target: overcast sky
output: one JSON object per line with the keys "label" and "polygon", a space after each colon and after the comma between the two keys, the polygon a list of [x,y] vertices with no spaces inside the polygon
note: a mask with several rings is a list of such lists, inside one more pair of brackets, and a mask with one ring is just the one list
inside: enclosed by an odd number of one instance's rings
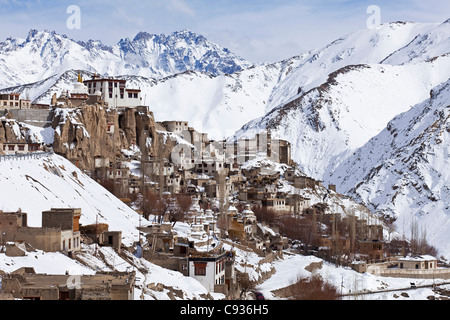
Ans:
{"label": "overcast sky", "polygon": [[[155,34],[166,34],[185,29],[201,34],[210,40],[253,62],[272,62],[279,61],[324,45],[348,33],[367,27],[366,22],[371,15],[366,9],[371,5],[377,5],[380,9],[381,23],[396,21],[442,22],[450,18],[450,0],[382,0],[378,1],[354,0],[78,0],[0,0],[0,42],[11,36],[25,38],[30,29],[55,31],[77,40],[95,39],[109,45],[115,44],[122,38],[133,38],[138,32],[143,31]],[[72,16],[66,12],[70,5],[77,5],[80,9],[80,29],[69,29],[66,21]]]}

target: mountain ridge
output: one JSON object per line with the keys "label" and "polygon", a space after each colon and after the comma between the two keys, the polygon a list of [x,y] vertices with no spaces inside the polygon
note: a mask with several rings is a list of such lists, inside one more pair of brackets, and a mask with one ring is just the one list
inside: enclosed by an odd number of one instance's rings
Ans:
{"label": "mountain ridge", "polygon": [[[53,31],[39,31],[33,28],[28,34],[26,39],[8,37],[4,42],[0,42],[0,76],[2,88],[26,84],[38,81],[56,74],[61,74],[70,69],[80,69],[105,75],[117,76],[122,74],[145,76],[151,78],[159,78],[189,70],[203,71],[215,75],[235,72],[254,65],[227,50],[209,41],[204,37],[187,30],[172,33],[168,36],[162,35],[154,35],[144,32],[138,33],[133,40],[127,39],[122,39],[114,46],[106,46],[99,40],[76,41]],[[27,70],[24,75],[20,70]]]}

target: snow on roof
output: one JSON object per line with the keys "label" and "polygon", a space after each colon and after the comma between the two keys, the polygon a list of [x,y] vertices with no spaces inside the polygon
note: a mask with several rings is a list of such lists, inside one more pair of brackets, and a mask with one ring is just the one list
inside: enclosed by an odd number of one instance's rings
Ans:
{"label": "snow on roof", "polygon": [[401,258],[398,260],[405,261],[425,261],[436,260],[438,259],[430,255],[417,255],[415,256],[410,256]]}

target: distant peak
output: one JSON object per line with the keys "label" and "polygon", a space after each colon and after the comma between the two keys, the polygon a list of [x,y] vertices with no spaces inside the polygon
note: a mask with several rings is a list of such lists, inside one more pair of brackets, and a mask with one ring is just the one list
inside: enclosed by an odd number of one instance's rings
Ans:
{"label": "distant peak", "polygon": [[183,29],[178,31],[177,31],[172,34],[193,34],[195,33],[188,29]]}
{"label": "distant peak", "polygon": [[33,39],[39,36],[46,36],[66,38],[67,40],[67,35],[63,34],[58,34],[56,31],[52,30],[48,30],[46,29],[42,31],[40,31],[36,29],[30,29],[27,36],[27,41],[31,41]]}
{"label": "distant peak", "polygon": [[196,38],[204,38],[203,36],[188,29],[184,29],[179,31],[174,32],[171,34],[172,36],[181,37],[187,37],[191,38],[195,37]]}
{"label": "distant peak", "polygon": [[153,35],[147,32],[144,32],[143,31],[139,32],[134,38],[133,41],[143,40],[147,40],[151,38],[152,38]]}
{"label": "distant peak", "polygon": [[448,19],[447,20],[442,23],[444,24],[448,24],[446,23],[450,24],[450,18]]}
{"label": "distant peak", "polygon": [[35,29],[31,29],[28,34],[27,39],[28,40],[35,37],[38,33],[39,31]]}

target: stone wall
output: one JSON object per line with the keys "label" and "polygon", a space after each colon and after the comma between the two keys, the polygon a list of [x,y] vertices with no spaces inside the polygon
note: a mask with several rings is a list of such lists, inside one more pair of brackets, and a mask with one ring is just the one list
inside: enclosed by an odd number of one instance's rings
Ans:
{"label": "stone wall", "polygon": [[24,227],[18,229],[14,240],[18,242],[24,242],[28,243],[35,248],[41,250],[48,252],[56,252],[61,250],[61,230],[58,228],[40,228]]}
{"label": "stone wall", "polygon": [[374,275],[387,277],[406,278],[429,279],[450,279],[450,269],[448,268],[429,269],[419,270],[411,269],[389,268],[390,269],[382,268],[376,268],[372,266],[367,267],[367,272]]}
{"label": "stone wall", "polygon": [[187,258],[183,257],[176,257],[158,253],[152,252],[148,250],[143,250],[143,257],[148,261],[159,266],[167,269],[181,272],[182,274],[186,276],[188,275],[187,264]]}
{"label": "stone wall", "polygon": [[8,117],[24,123],[35,126],[43,128],[49,126],[51,126],[54,115],[54,111],[50,109],[13,109],[8,111]]}

